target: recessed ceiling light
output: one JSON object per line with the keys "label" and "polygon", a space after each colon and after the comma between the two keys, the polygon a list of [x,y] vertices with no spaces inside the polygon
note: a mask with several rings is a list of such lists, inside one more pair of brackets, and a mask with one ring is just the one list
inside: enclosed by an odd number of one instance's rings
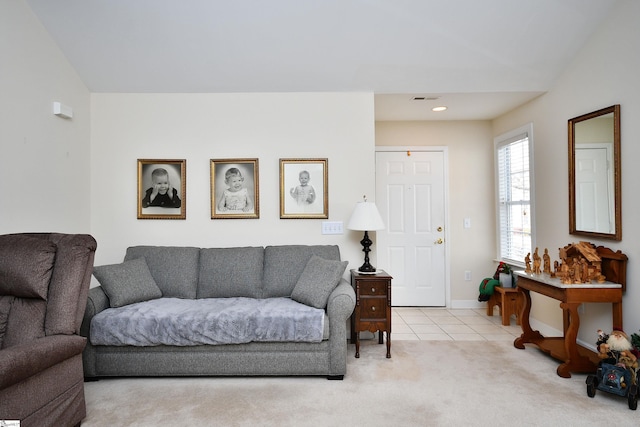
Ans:
{"label": "recessed ceiling light", "polygon": [[437,112],[439,112],[447,110],[447,107],[445,106],[440,106],[432,108],[432,111]]}

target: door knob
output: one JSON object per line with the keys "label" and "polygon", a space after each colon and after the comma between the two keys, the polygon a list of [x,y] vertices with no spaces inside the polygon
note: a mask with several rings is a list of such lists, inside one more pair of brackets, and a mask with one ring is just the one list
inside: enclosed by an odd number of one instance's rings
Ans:
{"label": "door knob", "polygon": [[433,243],[438,244],[443,244],[443,239],[441,238],[439,238]]}

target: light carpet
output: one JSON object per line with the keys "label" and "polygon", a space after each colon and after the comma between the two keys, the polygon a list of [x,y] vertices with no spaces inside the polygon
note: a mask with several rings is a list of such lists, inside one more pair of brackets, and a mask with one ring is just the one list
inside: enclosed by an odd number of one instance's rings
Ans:
{"label": "light carpet", "polygon": [[586,395],[585,374],[575,374],[568,380],[556,375],[557,362],[532,346],[522,350],[514,348],[511,342],[441,341],[397,341],[392,343],[392,359],[385,359],[385,346],[371,340],[362,342],[359,360],[354,358],[354,346],[350,344],[347,373],[343,381],[330,381],[322,377],[218,377],[196,378],[124,378],[85,383],[87,415],[81,426],[342,426],[540,426],[640,426],[640,411],[629,410],[626,398],[599,391],[593,399]]}

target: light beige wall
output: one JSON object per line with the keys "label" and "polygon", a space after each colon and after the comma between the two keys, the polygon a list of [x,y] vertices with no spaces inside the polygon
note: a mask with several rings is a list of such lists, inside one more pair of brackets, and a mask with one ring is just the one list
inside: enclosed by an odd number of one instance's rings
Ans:
{"label": "light beige wall", "polygon": [[[2,152],[0,156],[0,186],[2,193],[0,200],[0,233],[35,231],[89,232],[89,129],[90,123],[89,92],[58,48],[23,0],[7,0],[0,3],[0,141]],[[56,100],[73,108],[73,120],[66,120],[53,115],[52,104]]]}
{"label": "light beige wall", "polygon": [[[100,244],[96,256],[96,265],[121,262],[127,246],[144,244],[155,245],[188,245],[204,247],[259,246],[277,244],[339,244],[343,258],[351,262],[351,269],[362,264],[361,234],[345,230],[343,235],[321,235],[321,219],[279,219],[279,158],[328,158],[329,220],[347,222],[353,208],[362,195],[375,193],[373,94],[304,93],[246,94],[92,94],[91,229]],[[137,159],[187,159],[186,220],[137,220]],[[235,158],[259,158],[260,219],[211,219],[210,198],[210,159],[230,159]]]}
{"label": "light beige wall", "polygon": [[[494,273],[496,265],[493,261],[496,255],[493,159],[493,143],[490,121],[410,121],[408,122],[376,122],[376,146],[447,146],[449,155],[449,195],[448,218],[449,238],[448,245],[450,260],[450,290],[452,307],[477,307],[478,289],[480,281]],[[464,218],[471,218],[471,228],[463,229]],[[464,281],[464,274],[467,270],[472,272],[472,281]]]}
{"label": "light beige wall", "polygon": [[[629,256],[627,290],[623,301],[625,330],[629,333],[638,332],[640,325],[640,272],[638,268],[640,224],[636,219],[640,210],[637,184],[640,180],[640,147],[636,137],[640,132],[640,86],[637,75],[640,68],[640,56],[634,53],[640,52],[640,1],[624,0],[618,4],[602,26],[595,31],[592,37],[558,80],[554,88],[547,94],[494,121],[493,134],[497,135],[529,121],[534,122],[535,148],[535,168],[537,243],[540,248],[549,248],[550,254],[558,258],[557,249],[569,243],[585,239],[568,234],[568,180],[567,119],[615,104],[621,104],[622,186],[622,226],[623,238],[621,242],[591,239],[593,243],[620,250]],[[612,324],[609,304],[588,304],[581,318],[580,339],[588,343],[594,343],[596,329],[611,330]],[[534,300],[533,316],[558,329],[562,327],[560,310],[557,302],[541,297]]]}

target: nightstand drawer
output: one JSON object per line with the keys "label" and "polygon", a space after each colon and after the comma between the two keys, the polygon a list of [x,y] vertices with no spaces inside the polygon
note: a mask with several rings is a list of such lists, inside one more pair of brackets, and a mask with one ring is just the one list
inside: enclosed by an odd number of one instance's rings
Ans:
{"label": "nightstand drawer", "polygon": [[387,302],[385,298],[362,298],[360,301],[361,308],[360,309],[360,316],[361,320],[382,320],[386,321],[387,317],[386,308],[387,310]]}
{"label": "nightstand drawer", "polygon": [[388,281],[369,281],[365,282],[359,284],[358,289],[361,296],[387,296],[387,291]]}

